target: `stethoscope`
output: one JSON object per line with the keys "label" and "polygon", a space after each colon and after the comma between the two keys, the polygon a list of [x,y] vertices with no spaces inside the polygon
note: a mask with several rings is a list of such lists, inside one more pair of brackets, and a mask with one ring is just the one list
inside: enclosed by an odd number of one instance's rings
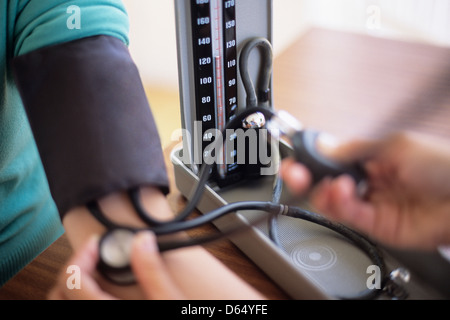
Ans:
{"label": "stethoscope", "polygon": [[[279,203],[282,185],[280,179],[276,178],[272,200],[267,202],[255,201],[247,201],[228,204],[194,219],[187,219],[195,209],[209,180],[213,165],[204,163],[201,168],[198,177],[198,183],[193,194],[184,209],[172,221],[164,222],[153,219],[140,204],[139,189],[135,188],[127,192],[137,214],[148,228],[135,228],[116,224],[106,218],[96,201],[89,202],[87,206],[91,213],[106,227],[107,231],[101,238],[99,244],[99,258],[98,269],[104,277],[116,284],[123,285],[133,284],[135,280],[130,264],[130,253],[132,240],[137,233],[143,230],[150,230],[157,236],[173,234],[202,226],[228,214],[243,210],[254,210],[267,213],[249,225],[199,238],[169,241],[158,241],[159,251],[163,252],[198,245],[202,245],[228,237],[239,232],[244,232],[253,226],[264,221],[269,221],[270,229],[269,236],[277,246],[282,247],[276,231],[277,216],[283,215],[309,221],[328,228],[344,236],[367,254],[374,264],[381,268],[382,290],[368,289],[353,297],[338,297],[342,299],[374,299],[384,292],[401,299],[406,297],[407,293],[397,283],[398,271],[389,274],[381,252],[375,244],[360,234],[342,225],[330,221],[315,213],[297,207],[289,206]],[[229,122],[223,131],[245,127],[266,127],[279,137],[284,135],[292,144],[292,157],[309,168],[315,184],[327,176],[334,177],[344,174],[351,175],[361,190],[365,188],[365,172],[359,164],[340,164],[325,157],[317,150],[317,143],[320,133],[315,131],[301,129],[297,121],[283,112],[275,112],[268,106],[272,63],[272,49],[269,40],[261,38],[256,38],[249,41],[241,51],[240,60],[241,77],[247,94],[247,107]],[[248,74],[247,62],[251,51],[258,46],[263,50],[263,59],[260,77],[259,91],[257,92]],[[225,141],[216,141],[220,144]]]}

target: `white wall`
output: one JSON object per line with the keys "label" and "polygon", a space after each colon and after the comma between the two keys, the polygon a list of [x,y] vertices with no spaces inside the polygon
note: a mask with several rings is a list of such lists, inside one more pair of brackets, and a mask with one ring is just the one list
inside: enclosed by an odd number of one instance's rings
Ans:
{"label": "white wall", "polygon": [[[130,49],[135,60],[140,70],[143,79],[145,83],[151,85],[171,87],[178,86],[175,26],[174,7],[173,0],[123,0],[130,17],[130,32],[131,42]],[[274,16],[275,24],[280,25],[274,28],[274,34],[275,41],[274,46],[277,53],[288,45],[290,41],[298,36],[299,32],[304,26],[303,20],[298,18],[305,11],[301,9],[303,5],[302,1],[294,0],[274,0]]]}
{"label": "white wall", "polygon": [[177,66],[175,28],[174,8],[173,1],[169,0],[123,0],[128,12],[130,19],[130,49],[134,59],[140,70],[144,83],[151,85],[156,85],[172,87],[177,85]]}
{"label": "white wall", "polygon": [[[450,45],[450,0],[274,0],[274,42],[275,54],[279,53],[311,26],[315,26],[370,34],[376,36],[390,37],[418,41],[424,41],[440,45]],[[175,26],[174,7],[173,0],[123,0],[130,16],[131,26],[131,50],[134,58],[140,70],[143,80],[147,85],[174,88],[178,87],[176,52]]]}
{"label": "white wall", "polygon": [[376,36],[391,37],[406,40],[427,42],[439,45],[450,46],[450,0],[445,0],[301,0],[305,7],[306,14],[305,23],[317,25],[324,27],[371,34]]}

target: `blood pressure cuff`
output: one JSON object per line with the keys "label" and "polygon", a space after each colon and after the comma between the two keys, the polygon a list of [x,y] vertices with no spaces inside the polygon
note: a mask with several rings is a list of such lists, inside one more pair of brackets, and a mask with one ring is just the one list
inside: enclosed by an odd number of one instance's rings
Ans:
{"label": "blood pressure cuff", "polygon": [[168,193],[168,182],[166,169],[158,133],[139,74],[126,46],[118,39],[108,36],[96,36],[37,50],[14,59],[13,64],[13,71],[29,120],[34,135],[54,200],[62,216],[73,207],[86,204],[90,200],[97,199],[109,193],[143,185],[159,187],[164,193]]}

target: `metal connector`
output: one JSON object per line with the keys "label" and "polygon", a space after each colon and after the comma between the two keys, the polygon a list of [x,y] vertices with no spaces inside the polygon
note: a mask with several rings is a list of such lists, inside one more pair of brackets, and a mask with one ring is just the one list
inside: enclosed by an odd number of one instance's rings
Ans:
{"label": "metal connector", "polygon": [[408,298],[409,294],[405,287],[410,281],[411,275],[408,269],[403,268],[399,268],[394,270],[390,273],[389,279],[384,289],[386,294],[394,300],[404,300]]}
{"label": "metal connector", "polygon": [[242,125],[244,129],[258,129],[263,127],[266,123],[266,119],[264,115],[260,112],[256,112],[248,116],[243,120]]}

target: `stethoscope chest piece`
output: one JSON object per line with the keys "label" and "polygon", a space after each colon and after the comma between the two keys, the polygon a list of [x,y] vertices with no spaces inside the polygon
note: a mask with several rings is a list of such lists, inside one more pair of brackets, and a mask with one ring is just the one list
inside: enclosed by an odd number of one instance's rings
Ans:
{"label": "stethoscope chest piece", "polygon": [[130,259],[132,242],[135,235],[134,231],[126,229],[112,229],[103,235],[99,243],[99,255],[98,270],[109,280],[119,285],[129,285],[135,283],[135,279],[131,268]]}

